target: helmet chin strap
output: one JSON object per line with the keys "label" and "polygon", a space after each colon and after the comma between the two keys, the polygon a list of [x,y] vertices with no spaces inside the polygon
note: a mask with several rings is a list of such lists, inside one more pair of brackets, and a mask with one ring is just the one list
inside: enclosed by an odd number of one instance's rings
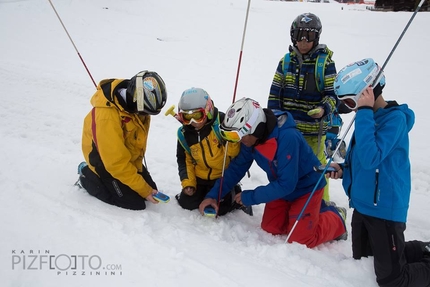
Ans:
{"label": "helmet chin strap", "polygon": [[144,110],[144,95],[143,80],[143,76],[146,74],[147,70],[139,72],[136,76],[136,88],[133,97],[133,101],[136,102],[137,102],[137,111],[139,112],[143,112]]}

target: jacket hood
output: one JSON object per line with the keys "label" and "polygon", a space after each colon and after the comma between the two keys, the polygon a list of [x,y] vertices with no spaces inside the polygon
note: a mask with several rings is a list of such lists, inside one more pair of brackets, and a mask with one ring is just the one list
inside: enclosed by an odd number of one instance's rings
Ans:
{"label": "jacket hood", "polygon": [[266,117],[266,122],[263,122],[259,123],[252,135],[256,136],[258,139],[255,144],[256,145],[264,143],[267,140],[274,129],[276,125],[276,117],[271,109],[263,108],[263,111]]}
{"label": "jacket hood", "polygon": [[[328,48],[326,44],[318,44],[318,45],[312,48],[307,54],[308,55],[312,55],[318,52],[318,53],[323,52],[331,55],[333,52]],[[290,45],[289,48],[289,52],[293,52],[298,55],[303,55],[301,54],[296,46]]]}
{"label": "jacket hood", "polygon": [[278,128],[282,129],[295,128],[293,129],[297,128],[297,126],[292,116],[289,112],[283,111],[278,111],[280,112],[275,112],[276,117],[277,115],[278,121]]}
{"label": "jacket hood", "polygon": [[306,55],[302,55],[299,51],[297,47],[295,46],[290,45],[289,48],[289,52],[292,53],[292,56],[296,55],[300,62],[300,63],[304,60],[309,58],[312,59],[316,58],[318,55],[322,53],[327,54],[330,59],[332,58],[333,52],[328,48],[326,44],[318,44],[318,45],[311,49]]}
{"label": "jacket hood", "polygon": [[[255,145],[262,144],[267,140],[272,137],[276,127],[280,129],[296,128],[296,124],[291,114],[286,111],[274,110],[266,109],[265,107],[264,111],[266,116],[266,123],[264,123],[264,131],[263,136],[259,138]],[[257,127],[258,130],[261,127]]]}
{"label": "jacket hood", "polygon": [[415,115],[413,111],[409,108],[407,104],[403,104],[399,105],[396,101],[387,101],[388,105],[384,108],[378,109],[375,113],[375,118],[382,117],[394,109],[398,110],[405,114],[406,120],[406,124],[409,132],[412,128],[415,122]]}
{"label": "jacket hood", "polygon": [[126,111],[127,104],[126,103],[119,94],[119,89],[126,89],[128,85],[129,80],[117,79],[104,79],[98,84],[97,89],[95,93],[91,99],[91,104],[95,107],[110,107],[115,106],[122,111]]}

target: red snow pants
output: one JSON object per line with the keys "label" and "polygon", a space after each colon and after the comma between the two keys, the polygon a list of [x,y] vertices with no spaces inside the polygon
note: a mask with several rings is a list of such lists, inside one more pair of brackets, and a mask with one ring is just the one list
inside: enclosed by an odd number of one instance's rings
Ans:
{"label": "red snow pants", "polygon": [[[333,240],[347,231],[342,218],[334,206],[326,206],[322,199],[324,188],[315,192],[311,199],[289,239],[288,243],[295,242],[306,245],[307,247],[312,248],[322,243]],[[309,197],[310,193],[290,202],[280,199],[267,203],[264,210],[261,226],[263,230],[275,235],[288,234],[291,230],[305,204]]]}

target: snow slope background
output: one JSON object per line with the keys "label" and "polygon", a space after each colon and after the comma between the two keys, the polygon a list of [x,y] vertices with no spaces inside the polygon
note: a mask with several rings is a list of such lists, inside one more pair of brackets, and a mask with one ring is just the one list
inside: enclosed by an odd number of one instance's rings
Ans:
{"label": "snow slope background", "polygon": [[[376,286],[372,258],[356,261],[351,258],[351,241],[327,243],[310,250],[299,244],[284,244],[286,236],[273,236],[261,230],[260,223],[264,205],[254,206],[254,217],[239,211],[216,220],[200,216],[197,211],[184,211],[172,200],[167,204],[149,205],[145,211],[131,211],[104,204],[75,186],[77,165],[83,160],[80,144],[83,119],[91,108],[89,101],[95,88],[48,1],[34,0],[0,0],[0,78],[1,92],[0,119],[0,231],[0,276],[3,286],[294,286]],[[58,0],[53,3],[96,82],[106,78],[129,78],[141,70],[155,70],[165,79],[168,92],[168,102],[164,110],[177,103],[183,90],[195,86],[207,90],[220,110],[225,111],[232,101],[247,4],[246,0],[148,0],[144,1],[84,0]],[[350,62],[370,57],[383,64],[411,16],[410,12],[371,12],[362,5],[326,4],[253,0],[251,4],[236,98],[251,97],[266,105],[270,84],[278,62],[290,45],[289,30],[292,20],[301,12],[313,12],[320,16],[323,26],[321,41],[333,50],[338,70]],[[406,239],[430,240],[430,159],[428,125],[430,120],[428,83],[430,62],[427,52],[430,42],[430,13],[419,12],[385,69],[387,85],[384,91],[385,98],[408,103],[416,114],[416,124],[410,135],[413,184]],[[153,117],[146,159],[150,172],[161,190],[173,197],[180,189],[175,157],[177,121],[163,114]],[[247,189],[267,183],[266,176],[253,165],[250,178],[242,179],[243,188]],[[341,206],[348,206],[341,182],[331,180],[331,198]],[[344,116],[345,125],[352,118]],[[348,227],[352,210],[348,210]]]}

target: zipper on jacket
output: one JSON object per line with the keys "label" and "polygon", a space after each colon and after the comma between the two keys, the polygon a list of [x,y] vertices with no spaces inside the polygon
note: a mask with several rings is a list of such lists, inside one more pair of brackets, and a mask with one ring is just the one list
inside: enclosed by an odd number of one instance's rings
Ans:
{"label": "zipper on jacket", "polygon": [[375,174],[375,182],[374,199],[374,206],[377,206],[377,203],[379,195],[379,169],[376,169]]}
{"label": "zipper on jacket", "polygon": [[210,155],[212,158],[214,156],[210,143],[210,142],[208,137],[210,136],[206,137],[206,140]]}
{"label": "zipper on jacket", "polygon": [[[202,158],[205,165],[208,169],[207,180],[210,180],[212,171],[212,169],[209,165],[206,158],[204,145],[202,141],[200,141],[200,131],[197,132],[198,136],[198,140],[202,154]],[[210,154],[212,154],[212,152],[209,143],[209,141],[206,137],[207,144]]]}

